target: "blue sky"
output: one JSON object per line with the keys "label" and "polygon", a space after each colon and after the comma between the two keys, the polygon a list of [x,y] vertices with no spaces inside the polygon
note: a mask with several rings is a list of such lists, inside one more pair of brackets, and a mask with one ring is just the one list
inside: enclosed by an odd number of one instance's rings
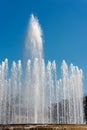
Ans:
{"label": "blue sky", "polygon": [[0,62],[6,58],[10,59],[9,60],[9,64],[11,64],[13,60],[18,61],[16,60],[21,59],[23,62],[24,56],[24,46],[27,28],[29,20],[29,18],[31,14],[32,13],[37,16],[41,25],[43,31],[44,49],[44,55],[46,62],[49,60],[56,60],[58,68],[60,68],[61,63],[64,58],[68,64],[73,63],[73,64],[78,66],[83,69],[84,73],[84,85],[85,93],[87,93],[87,0],[1,0],[0,3]]}

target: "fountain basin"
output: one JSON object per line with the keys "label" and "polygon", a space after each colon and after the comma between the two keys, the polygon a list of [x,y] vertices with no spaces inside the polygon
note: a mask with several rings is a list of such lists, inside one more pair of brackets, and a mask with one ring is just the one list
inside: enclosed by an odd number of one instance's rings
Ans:
{"label": "fountain basin", "polygon": [[87,125],[85,124],[86,125],[82,124],[77,125],[79,124],[12,124],[10,125],[0,125],[0,130],[87,130]]}

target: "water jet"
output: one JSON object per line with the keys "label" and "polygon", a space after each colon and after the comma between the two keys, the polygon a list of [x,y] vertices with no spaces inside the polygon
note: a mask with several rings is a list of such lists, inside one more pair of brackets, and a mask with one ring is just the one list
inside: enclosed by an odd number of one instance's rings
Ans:
{"label": "water jet", "polygon": [[[11,70],[9,70],[8,63],[8,59],[5,59],[0,65],[0,96],[1,94],[0,103],[0,124],[7,125],[7,124],[11,125],[11,124],[15,125],[20,124],[74,124],[83,124],[85,123],[83,106],[83,73],[82,69],[80,69],[72,64],[69,67],[64,59],[61,66],[61,77],[62,78],[58,79],[56,69],[56,62],[54,61],[52,62],[50,61],[46,64],[44,59],[43,52],[42,30],[38,20],[34,15],[31,15],[28,28],[26,41],[25,46],[26,58],[27,60],[25,69],[23,69],[20,59],[17,64],[14,60],[13,62]],[[44,126],[43,130],[45,127],[45,125]],[[66,125],[63,127],[65,128]],[[52,125],[47,125],[50,126]],[[58,126],[59,127],[62,125]]]}

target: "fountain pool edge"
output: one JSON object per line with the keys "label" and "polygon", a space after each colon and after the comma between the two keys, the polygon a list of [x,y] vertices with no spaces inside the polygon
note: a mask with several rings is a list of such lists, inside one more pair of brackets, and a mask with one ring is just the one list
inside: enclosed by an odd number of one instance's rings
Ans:
{"label": "fountain pool edge", "polygon": [[10,124],[6,125],[0,125],[0,130],[87,130],[87,125],[85,124]]}

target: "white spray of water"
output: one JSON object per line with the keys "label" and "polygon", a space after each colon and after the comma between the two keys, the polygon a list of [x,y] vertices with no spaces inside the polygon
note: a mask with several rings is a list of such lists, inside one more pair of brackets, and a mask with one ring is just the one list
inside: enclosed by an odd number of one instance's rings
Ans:
{"label": "white spray of water", "polygon": [[26,41],[26,45],[25,43],[28,58],[32,59],[33,60],[36,58],[42,59],[43,55],[42,57],[43,53],[43,49],[42,40],[42,31],[38,20],[35,16],[34,18],[34,15],[32,14],[30,19],[28,29]]}
{"label": "white spray of water", "polygon": [[83,83],[83,75],[82,70],[72,64],[68,67],[67,63],[63,60],[61,68],[62,75],[60,79],[57,79],[57,74],[56,63],[55,61],[51,62],[50,60],[46,66],[43,56],[42,34],[42,32],[38,19],[31,15],[28,30],[26,41],[26,48],[27,54],[27,58],[31,59],[27,59],[26,70],[26,72],[23,70],[21,61],[19,59],[18,63],[17,63],[13,61],[12,67],[10,73],[12,73],[8,75],[8,60],[6,59],[0,66],[0,119],[0,124],[7,124],[14,123],[12,124],[21,123],[51,123],[80,124],[84,123],[83,101],[83,89],[82,91]]}

